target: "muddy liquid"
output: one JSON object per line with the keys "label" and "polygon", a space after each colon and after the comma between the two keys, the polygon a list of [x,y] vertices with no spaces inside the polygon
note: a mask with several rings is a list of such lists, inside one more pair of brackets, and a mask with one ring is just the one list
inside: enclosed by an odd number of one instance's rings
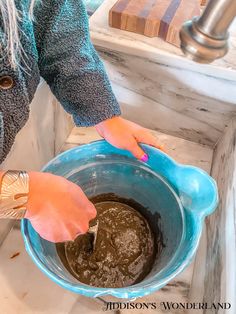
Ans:
{"label": "muddy liquid", "polygon": [[96,207],[97,211],[97,217],[91,222],[92,226],[97,219],[99,223],[96,244],[93,248],[93,234],[87,234],[78,236],[76,240],[63,243],[57,244],[57,252],[63,263],[73,276],[81,282],[92,286],[101,287],[113,288],[129,286],[139,282],[149,273],[152,268],[156,255],[160,253],[161,243],[156,244],[156,238],[151,229],[147,221],[136,208],[141,206],[133,201],[121,199],[113,195],[109,194],[107,195],[100,195],[92,200]]}

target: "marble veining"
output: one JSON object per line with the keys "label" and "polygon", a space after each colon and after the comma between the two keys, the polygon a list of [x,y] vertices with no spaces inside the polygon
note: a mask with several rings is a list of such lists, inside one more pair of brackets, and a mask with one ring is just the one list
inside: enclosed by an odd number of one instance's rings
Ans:
{"label": "marble veining", "polygon": [[[201,241],[199,249],[196,258],[196,265],[198,265],[194,271],[193,280],[193,284],[190,293],[190,298],[205,302],[231,302],[231,309],[226,311],[220,310],[213,312],[219,314],[228,313],[232,314],[236,313],[236,302],[235,298],[236,292],[236,253],[236,203],[235,199],[236,195],[236,121],[235,119],[230,122],[223,136],[216,147],[214,154],[211,174],[218,183],[220,202],[218,208],[215,213],[206,219],[206,228],[204,234],[204,241]],[[211,314],[210,310],[205,310],[203,314]]]}
{"label": "marble veining", "polygon": [[129,118],[139,117],[138,119],[139,123],[144,124],[153,129],[157,129],[163,132],[178,136],[211,146],[214,146],[233,115],[236,115],[236,82],[223,80],[196,73],[188,70],[181,70],[171,67],[155,63],[149,60],[113,51],[108,51],[103,48],[97,48],[105,64],[109,76],[113,84],[113,89],[118,99],[122,106],[123,113],[127,116],[129,111]]}

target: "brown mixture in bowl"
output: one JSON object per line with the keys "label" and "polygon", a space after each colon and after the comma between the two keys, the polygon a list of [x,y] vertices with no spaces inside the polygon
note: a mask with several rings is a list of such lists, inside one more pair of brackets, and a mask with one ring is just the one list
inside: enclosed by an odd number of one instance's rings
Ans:
{"label": "brown mixture in bowl", "polygon": [[108,200],[101,201],[103,197],[98,197],[99,202],[94,201],[97,211],[97,216],[94,221],[98,221],[99,224],[96,243],[95,247],[93,247],[93,234],[87,234],[78,236],[76,240],[57,245],[57,250],[62,261],[71,274],[81,282],[92,286],[113,288],[129,286],[139,282],[150,272],[157,252],[153,233],[146,219],[136,210],[123,202]]}

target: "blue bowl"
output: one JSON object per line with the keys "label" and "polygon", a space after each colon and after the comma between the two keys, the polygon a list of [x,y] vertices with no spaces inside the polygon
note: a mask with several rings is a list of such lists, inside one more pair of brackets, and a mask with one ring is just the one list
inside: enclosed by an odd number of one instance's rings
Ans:
{"label": "blue bowl", "polygon": [[120,298],[135,298],[147,295],[161,288],[181,272],[191,261],[197,249],[203,226],[204,218],[215,210],[218,202],[218,196],[216,183],[206,172],[196,167],[181,165],[177,163],[165,153],[147,145],[141,145],[149,156],[149,161],[145,164],[135,159],[129,152],[115,148],[103,140],[74,148],[59,155],[51,161],[44,167],[43,171],[62,176],[80,185],[88,197],[106,193],[114,193],[122,197],[135,200],[146,208],[145,213],[151,223],[154,230],[161,229],[165,246],[160,255],[156,260],[151,271],[142,282],[128,287],[120,288],[104,288],[94,287],[81,283],[67,271],[57,254],[55,244],[42,239],[25,218],[22,222],[22,229],[26,250],[38,267],[52,280],[66,289],[90,297],[110,295]]}

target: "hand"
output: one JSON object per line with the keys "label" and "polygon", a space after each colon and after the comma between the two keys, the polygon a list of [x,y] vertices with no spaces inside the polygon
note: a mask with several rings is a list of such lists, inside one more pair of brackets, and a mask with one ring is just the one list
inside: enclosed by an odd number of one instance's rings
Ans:
{"label": "hand", "polygon": [[157,148],[163,150],[163,146],[160,145],[155,137],[146,129],[130,121],[124,119],[120,117],[115,117],[103,121],[95,126],[96,129],[100,136],[101,136],[108,142],[112,145],[116,147],[121,149],[125,149],[131,152],[136,158],[145,162],[148,160],[148,156],[142,149],[138,144],[143,143],[148,144]]}
{"label": "hand", "polygon": [[30,187],[26,213],[25,218],[29,219],[34,229],[39,233],[42,238],[52,242],[62,242],[75,239],[77,235],[87,232],[89,225],[89,221],[96,216],[96,210],[92,203],[87,198],[80,187],[62,177],[47,173],[33,172],[29,172],[30,182],[29,188]]}

